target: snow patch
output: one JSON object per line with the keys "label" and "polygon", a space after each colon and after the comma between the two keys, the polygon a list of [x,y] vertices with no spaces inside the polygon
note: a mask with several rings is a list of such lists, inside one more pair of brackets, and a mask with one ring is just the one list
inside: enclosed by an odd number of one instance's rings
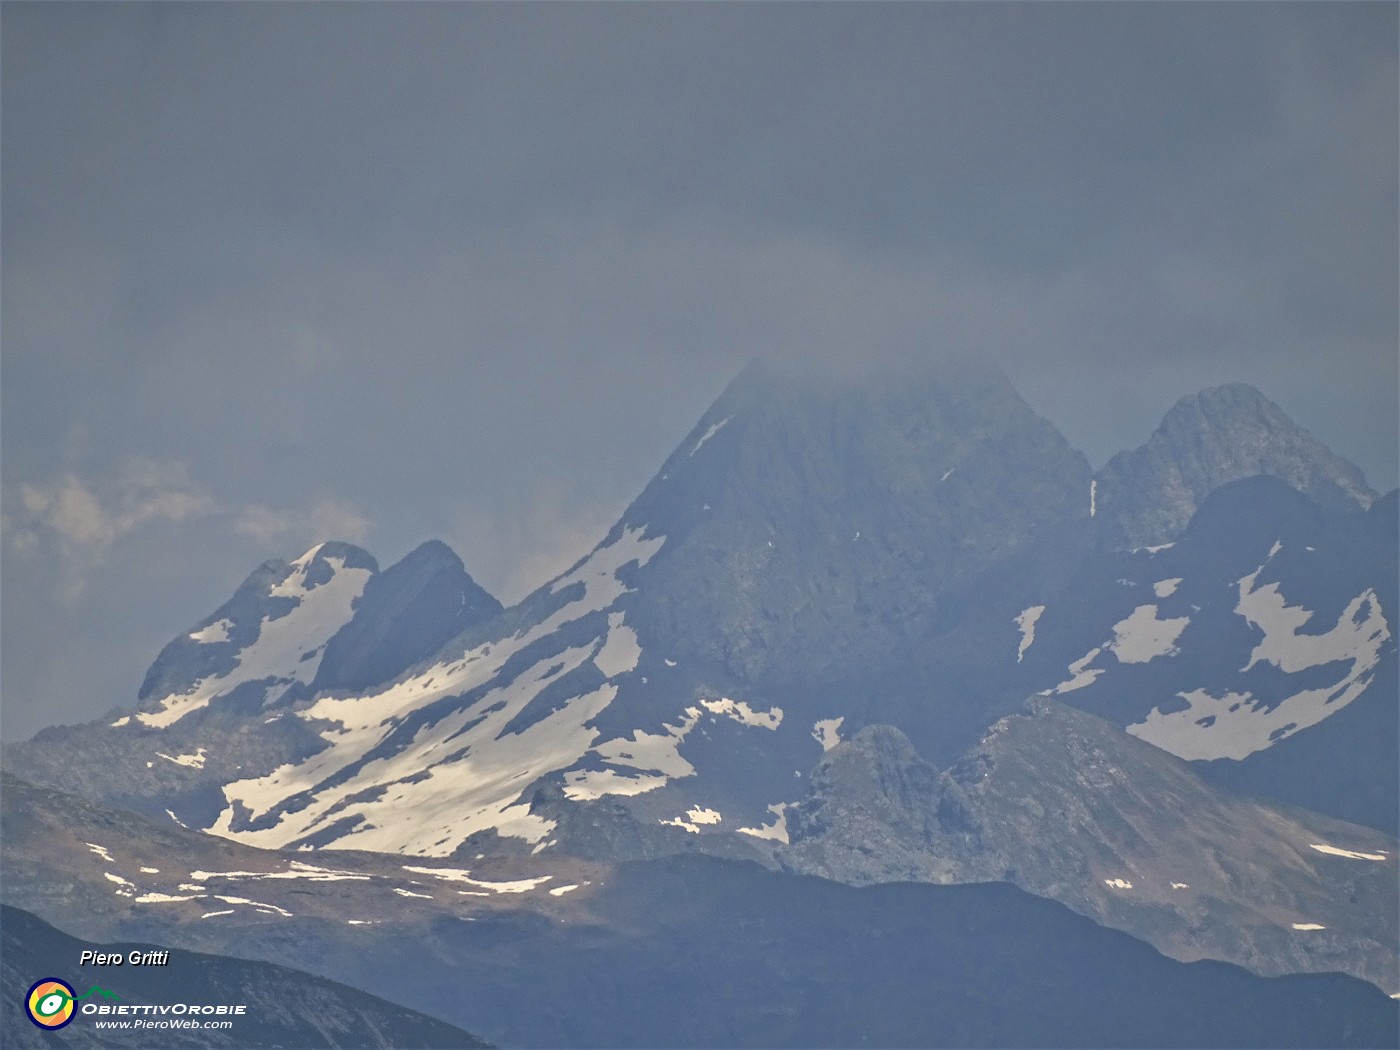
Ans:
{"label": "snow patch", "polygon": [[1158,581],[1153,584],[1154,593],[1157,598],[1164,599],[1170,596],[1176,592],[1183,578],[1171,578]]}
{"label": "snow patch", "polygon": [[110,728],[118,728],[130,723],[131,717],[129,715],[123,716],[110,724]]}
{"label": "snow patch", "polygon": [[289,870],[270,872],[247,871],[211,872],[199,870],[190,872],[189,878],[202,882],[212,879],[245,880],[286,880],[290,879],[323,882],[328,881],[369,881],[373,876],[366,874],[341,871],[317,867],[299,862],[293,862]]}
{"label": "snow patch", "polygon": [[418,893],[400,888],[394,888],[393,892],[398,895],[409,898],[429,899],[430,900],[434,899],[431,895]]}
{"label": "snow patch", "polygon": [[173,756],[160,752],[156,752],[157,757],[163,758],[175,764],[197,769],[204,769],[206,754],[206,749],[200,746],[195,754]]}
{"label": "snow patch", "polygon": [[711,438],[724,426],[732,419],[732,415],[710,426],[691,449],[689,456],[693,457],[707,441]]}
{"label": "snow patch", "polygon": [[219,916],[229,915],[234,913],[234,909],[226,909],[203,913],[200,917],[202,919]]}
{"label": "snow patch", "polygon": [[635,669],[642,653],[635,631],[624,625],[624,612],[608,614],[608,631],[602,644],[593,658],[593,662],[606,677],[611,679]]}
{"label": "snow patch", "polygon": [[741,827],[737,829],[739,833],[762,839],[767,839],[788,844],[789,838],[786,822],[786,803],[780,803],[767,806],[768,810],[775,818],[771,824],[762,825],[756,828],[752,827]]}
{"label": "snow patch", "polygon": [[1173,882],[1170,883],[1170,888],[1174,890],[1181,889],[1186,889],[1190,888],[1188,884],[1179,882]]}
{"label": "snow patch", "polygon": [[1071,677],[1050,690],[1052,694],[1062,694],[1078,690],[1089,686],[1104,672],[1100,669],[1088,669],[1088,665],[1096,659],[1102,651],[1101,647],[1096,647],[1079,659],[1069,665],[1068,672]]}
{"label": "snow patch", "polygon": [[838,731],[844,721],[844,716],[839,718],[819,720],[815,722],[812,732],[812,736],[821,746],[824,753],[842,742]]}
{"label": "snow patch", "polygon": [[700,833],[700,825],[719,824],[722,820],[721,814],[717,811],[696,806],[688,810],[685,817],[677,817],[671,820],[662,820],[658,822],[664,825],[677,826],[696,834]]}
{"label": "snow patch", "polygon": [[1146,663],[1158,657],[1175,655],[1178,651],[1176,643],[1189,621],[1189,617],[1157,619],[1158,608],[1155,604],[1140,605],[1125,619],[1114,625],[1114,639],[1104,647],[1114,653],[1121,663]]}
{"label": "snow patch", "polygon": [[1104,879],[1105,884],[1111,888],[1125,890],[1133,889],[1133,884],[1129,881],[1119,878]]}
{"label": "snow patch", "polygon": [[198,899],[198,896],[183,896],[166,894],[158,892],[150,892],[134,898],[134,903],[157,903],[180,902]]}
{"label": "snow patch", "polygon": [[579,884],[570,884],[550,889],[548,892],[551,896],[559,897],[564,895],[579,888]]}
{"label": "snow patch", "polygon": [[1091,479],[1089,503],[1089,511],[1091,519],[1096,516],[1096,499],[1097,481]]}
{"label": "snow patch", "polygon": [[85,843],[91,851],[105,861],[110,863],[114,863],[114,859],[106,848],[100,845],[92,843]]}
{"label": "snow patch", "polygon": [[1325,844],[1310,844],[1310,848],[1325,854],[1351,859],[1377,861],[1383,861],[1387,860],[1387,854],[1383,851],[1372,853],[1352,851]]}
{"label": "snow patch", "polygon": [[269,914],[277,914],[283,917],[292,917],[292,913],[278,906],[235,896],[211,895],[217,900],[227,903],[252,907],[261,912]]}
{"label": "snow patch", "polygon": [[191,640],[205,644],[223,642],[229,640],[229,629],[234,625],[230,619],[223,619],[187,635]]}
{"label": "snow patch", "polygon": [[159,873],[160,869],[151,867],[141,867],[140,870],[143,873],[151,874],[155,874]]}
{"label": "snow patch", "polygon": [[757,728],[764,728],[776,731],[781,724],[783,713],[782,709],[776,706],[765,712],[755,712],[745,701],[737,701],[727,698],[721,698],[717,700],[699,700],[700,705],[711,713],[725,715],[744,725]]}
{"label": "snow patch", "polygon": [[104,872],[104,877],[108,880],[118,885],[117,894],[123,896],[130,896],[135,893],[136,887],[130,881],[118,875],[108,872]]}
{"label": "snow patch", "polygon": [[1291,928],[1296,931],[1310,931],[1325,930],[1326,926],[1315,923],[1292,923]]}
{"label": "snow patch", "polygon": [[417,874],[429,875],[444,881],[468,884],[495,893],[517,894],[526,892],[535,888],[550,880],[552,876],[545,876],[529,879],[501,882],[483,881],[471,877],[469,870],[404,866],[404,870]]}
{"label": "snow patch", "polygon": [[1026,608],[1015,617],[1014,621],[1021,635],[1017,653],[1017,663],[1022,662],[1025,653],[1033,643],[1036,624],[1046,608],[1043,604]]}
{"label": "snow patch", "polygon": [[1322,634],[1297,633],[1315,614],[1300,607],[1287,605],[1276,583],[1254,587],[1262,567],[1239,581],[1239,601],[1235,611],[1263,633],[1242,672],[1264,662],[1292,674],[1333,663],[1350,662],[1340,679],[1331,685],[1301,691],[1268,708],[1248,692],[1228,692],[1217,698],[1202,688],[1176,694],[1189,704],[1186,710],[1164,714],[1155,706],[1143,722],[1128,726],[1126,731],[1183,759],[1242,759],[1327,718],[1356,699],[1369,686],[1391,633],[1374,592],[1368,589],[1350,602],[1332,629]]}

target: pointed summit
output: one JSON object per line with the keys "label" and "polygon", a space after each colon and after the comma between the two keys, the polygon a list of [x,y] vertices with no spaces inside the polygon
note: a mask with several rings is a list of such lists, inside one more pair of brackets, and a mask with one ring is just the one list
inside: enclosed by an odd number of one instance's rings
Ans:
{"label": "pointed summit", "polygon": [[167,644],[147,673],[139,694],[142,705],[134,720],[150,727],[163,728],[236,693],[257,709],[286,693],[294,683],[309,681],[315,673],[324,644],[352,617],[355,603],[379,566],[373,557],[355,545],[332,541],[313,547],[291,563],[275,560],[264,563],[243,582],[231,599],[191,630]]}
{"label": "pointed summit", "polygon": [[364,690],[386,681],[425,658],[463,630],[501,613],[501,603],[473,580],[458,557],[446,544],[435,540],[423,544],[368,582],[352,617],[328,642],[311,690]]}
{"label": "pointed summit", "polygon": [[1109,546],[1119,548],[1145,546],[1174,540],[1209,493],[1232,481],[1258,475],[1275,476],[1330,510],[1366,509],[1376,497],[1359,469],[1333,452],[1288,417],[1278,406],[1249,384],[1228,384],[1185,397],[1169,410],[1150,439],[1138,449],[1114,456],[1098,475],[1097,502]]}
{"label": "pointed summit", "polygon": [[794,374],[768,365],[752,365],[725,391],[624,516],[614,533],[630,527],[668,538],[652,566],[639,612],[663,647],[712,660],[747,682],[890,649],[926,628],[943,590],[954,579],[984,568],[1051,523],[1088,516],[1091,470],[1054,427],[1034,413],[998,371],[964,364],[836,377]]}

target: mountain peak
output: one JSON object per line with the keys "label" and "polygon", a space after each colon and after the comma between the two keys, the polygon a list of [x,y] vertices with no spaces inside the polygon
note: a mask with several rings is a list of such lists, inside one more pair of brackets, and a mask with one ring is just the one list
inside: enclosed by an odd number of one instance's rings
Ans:
{"label": "mountain peak", "polygon": [[1051,423],[1034,414],[999,371],[958,362],[940,362],[924,367],[871,370],[850,376],[802,373],[767,363],[751,365],[722,394],[625,514],[610,539],[630,528],[667,539],[651,568],[642,619],[652,626],[658,644],[714,661],[742,679],[890,647],[924,628],[942,589],[955,577],[982,569],[1051,523],[1089,516],[1090,468]]}
{"label": "mountain peak", "polygon": [[1275,476],[1327,509],[1342,510],[1366,509],[1376,497],[1360,471],[1290,419],[1281,408],[1250,384],[1234,383],[1211,388],[1182,398],[1166,413],[1157,429],[1141,448],[1114,456],[1098,475],[1097,504],[1108,544],[1114,547],[1146,546],[1175,540],[1209,493],[1230,482],[1258,475]]}

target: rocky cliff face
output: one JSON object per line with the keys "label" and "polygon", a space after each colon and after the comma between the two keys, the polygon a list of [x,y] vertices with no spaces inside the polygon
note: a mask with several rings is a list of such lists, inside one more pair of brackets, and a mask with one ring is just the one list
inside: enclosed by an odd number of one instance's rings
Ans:
{"label": "rocky cliff face", "polygon": [[1332,452],[1252,386],[1232,383],[1183,398],[1168,412],[1150,439],[1138,449],[1118,454],[1109,461],[1097,477],[1096,506],[1106,544],[1117,549],[1161,544],[1175,539],[1208,494],[1228,482],[1255,475],[1273,475],[1328,509],[1366,509],[1376,496],[1358,468]]}
{"label": "rocky cliff face", "polygon": [[889,727],[868,727],[829,753],[811,777],[811,794],[788,815],[791,847],[779,854],[793,869],[857,884],[903,879],[967,882],[1005,880],[1142,938],[1177,959],[1222,958],[1266,974],[1343,968],[1397,992],[1397,845],[1393,838],[1368,829],[1231,795],[1205,784],[1185,762],[1123,733],[1101,719],[1052,701],[1036,699],[1025,712],[1001,719],[958,764],[940,775],[915,755],[900,732]]}
{"label": "rocky cliff face", "polygon": [[1034,414],[1001,374],[988,369],[951,364],[912,373],[872,376],[857,384],[797,377],[754,366],[733,383],[623,517],[622,525],[669,536],[668,549],[655,561],[637,607],[647,636],[668,651],[717,664],[742,682],[777,681],[871,661],[928,630],[948,583],[1002,558],[1049,524],[1088,516],[1090,469],[1052,425]]}
{"label": "rocky cliff face", "polygon": [[474,582],[453,550],[437,540],[425,543],[367,583],[351,620],[330,639],[311,687],[313,693],[329,690],[366,690],[388,680],[437,651],[446,642],[468,628],[500,614],[501,603]]}

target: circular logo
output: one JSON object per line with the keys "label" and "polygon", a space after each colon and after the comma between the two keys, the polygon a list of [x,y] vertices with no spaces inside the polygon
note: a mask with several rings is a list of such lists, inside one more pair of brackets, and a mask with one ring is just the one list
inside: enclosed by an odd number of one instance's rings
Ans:
{"label": "circular logo", "polygon": [[35,983],[30,989],[26,998],[27,1012],[33,1023],[42,1028],[51,1030],[65,1027],[72,1019],[75,1011],[74,1000],[74,989],[66,982],[56,978],[45,978]]}

